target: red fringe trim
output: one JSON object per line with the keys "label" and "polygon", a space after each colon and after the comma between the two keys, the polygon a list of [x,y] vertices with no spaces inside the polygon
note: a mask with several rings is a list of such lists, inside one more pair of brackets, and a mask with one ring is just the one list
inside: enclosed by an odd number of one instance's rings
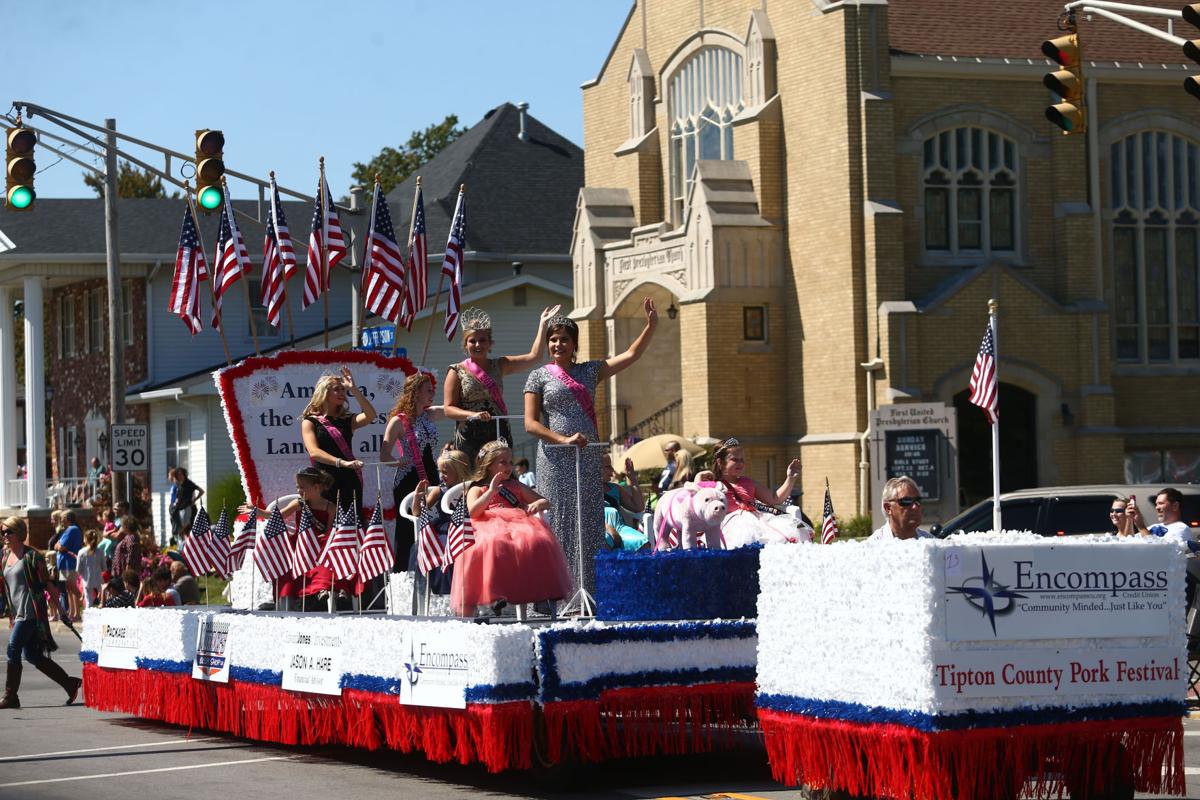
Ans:
{"label": "red fringe trim", "polygon": [[922,800],[946,800],[992,796],[1017,797],[1021,775],[1035,782],[1037,797],[1068,791],[1090,794],[1131,781],[1138,792],[1184,795],[1182,722],[1178,717],[1142,718],[927,733],[896,724],[867,725],[759,709],[758,714],[774,779],[780,783],[846,791],[853,795]]}
{"label": "red fringe trim", "polygon": [[548,703],[543,708],[547,737],[547,758],[553,764],[569,753],[583,761],[598,762],[611,758],[650,756],[706,752],[732,743],[735,731],[751,729],[754,723],[754,684],[748,682],[610,690],[602,692],[598,700],[565,701]]}
{"label": "red fringe trim", "polygon": [[295,693],[273,686],[234,681],[224,685],[193,680],[190,675],[141,670],[111,670],[88,663],[83,664],[84,693],[87,706],[98,710],[115,711],[175,724],[226,732],[241,737],[293,745],[338,744],[372,750],[386,746],[406,753],[419,752],[438,764],[455,760],[464,765],[478,760],[491,772],[532,768],[533,703],[469,704],[465,710],[403,706],[395,696],[348,689],[340,697]]}

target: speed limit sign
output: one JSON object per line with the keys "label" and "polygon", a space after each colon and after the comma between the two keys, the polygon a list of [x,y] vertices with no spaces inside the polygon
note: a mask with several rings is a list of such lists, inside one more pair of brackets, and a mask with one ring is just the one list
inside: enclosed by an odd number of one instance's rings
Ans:
{"label": "speed limit sign", "polygon": [[148,426],[143,424],[110,425],[110,441],[113,455],[112,466],[115,471],[124,471],[128,472],[143,471],[147,470],[149,443]]}

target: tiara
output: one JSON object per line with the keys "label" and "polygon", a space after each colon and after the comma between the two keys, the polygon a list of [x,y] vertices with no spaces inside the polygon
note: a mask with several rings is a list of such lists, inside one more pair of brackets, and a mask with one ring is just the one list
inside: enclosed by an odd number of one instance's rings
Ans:
{"label": "tiara", "polygon": [[464,310],[460,316],[460,321],[464,331],[474,331],[491,330],[492,324],[490,317],[484,310],[476,307],[471,307]]}
{"label": "tiara", "polygon": [[557,327],[564,326],[573,329],[578,329],[577,323],[566,315],[559,314],[550,318],[546,324],[547,331]]}
{"label": "tiara", "polygon": [[730,437],[721,444],[718,449],[728,449],[738,447],[741,445],[738,439],[733,437]]}
{"label": "tiara", "polygon": [[495,451],[505,449],[511,449],[510,445],[504,438],[500,438],[486,443],[479,449],[479,456],[481,457],[486,454]]}

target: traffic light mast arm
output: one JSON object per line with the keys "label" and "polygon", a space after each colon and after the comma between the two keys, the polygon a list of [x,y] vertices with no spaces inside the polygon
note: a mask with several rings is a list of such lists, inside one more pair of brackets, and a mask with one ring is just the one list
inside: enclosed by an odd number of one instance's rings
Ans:
{"label": "traffic light mast arm", "polygon": [[1168,42],[1177,46],[1182,46],[1186,40],[1175,35],[1116,13],[1112,9],[1136,13],[1142,13],[1166,17],[1173,19],[1182,19],[1182,13],[1176,10],[1114,2],[1107,2],[1107,0],[1077,0],[1063,6],[1068,12],[1072,12],[1097,15]]}

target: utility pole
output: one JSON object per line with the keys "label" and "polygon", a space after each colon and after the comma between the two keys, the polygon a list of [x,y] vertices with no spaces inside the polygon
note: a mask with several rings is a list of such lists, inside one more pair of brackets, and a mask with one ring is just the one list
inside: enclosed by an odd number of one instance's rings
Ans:
{"label": "utility pole", "polygon": [[[110,384],[110,425],[125,423],[124,401],[125,387],[122,300],[122,287],[120,273],[120,252],[118,238],[118,179],[116,121],[110,118],[105,120],[106,135],[105,164],[105,188],[104,199],[106,230],[106,250],[109,327],[108,332]],[[125,484],[114,476],[112,482],[113,502],[129,500]]]}

